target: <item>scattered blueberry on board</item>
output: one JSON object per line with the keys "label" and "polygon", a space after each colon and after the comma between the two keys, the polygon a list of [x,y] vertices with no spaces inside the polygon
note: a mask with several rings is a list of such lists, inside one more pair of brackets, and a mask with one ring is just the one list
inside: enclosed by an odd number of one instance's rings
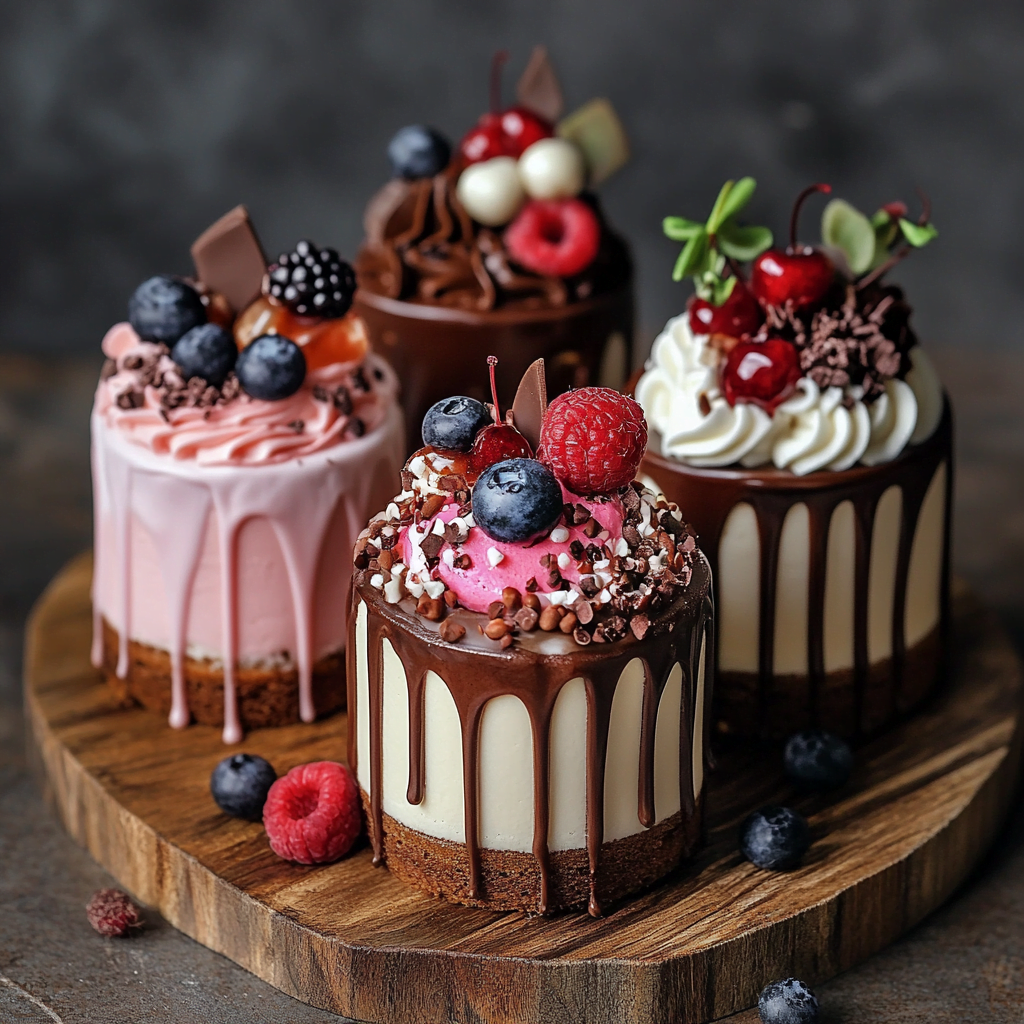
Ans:
{"label": "scattered blueberry on board", "polygon": [[801,981],[794,977],[768,984],[761,992],[758,1003],[758,1013],[763,1024],[816,1024],[819,1020],[819,1004],[812,991]]}
{"label": "scattered blueberry on board", "polygon": [[218,806],[227,814],[253,821],[261,821],[263,814],[263,809],[269,790],[278,777],[274,769],[265,759],[255,755],[240,753],[229,756],[217,764],[211,776],[210,785],[211,793]]}
{"label": "scattered blueberry on board", "polygon": [[451,146],[447,139],[433,128],[422,125],[411,125],[400,129],[388,144],[388,155],[394,175],[409,180],[433,177],[448,165],[451,155]]}
{"label": "scattered blueberry on board", "polygon": [[801,788],[817,791],[826,791],[840,787],[848,781],[853,767],[853,754],[848,744],[838,736],[821,730],[805,730],[795,734],[787,741],[784,752],[784,764],[787,777]]}
{"label": "scattered blueberry on board", "polygon": [[128,320],[141,339],[171,346],[189,330],[207,321],[207,314],[197,291],[182,280],[166,275],[157,275],[140,284],[128,301]]}
{"label": "scattered blueberry on board", "polygon": [[519,542],[528,540],[553,527],[558,521],[563,509],[562,490],[554,475],[548,467],[536,460],[524,458],[513,458],[493,464],[483,471],[473,486],[472,499],[474,521],[489,537],[502,542]]}
{"label": "scattered blueberry on board", "polygon": [[785,807],[772,806],[763,808],[748,815],[741,828],[740,845],[742,854],[757,866],[771,870],[784,870],[794,867],[799,863],[810,844],[810,834],[808,824],[803,815],[796,811]]}
{"label": "scattered blueberry on board", "polygon": [[438,448],[463,452],[469,451],[478,432],[492,420],[485,405],[475,399],[463,396],[454,396],[439,401],[429,408],[424,417],[421,431],[424,444]]}
{"label": "scattered blueberry on board", "polygon": [[182,376],[186,381],[194,377],[201,378],[214,387],[220,387],[234,366],[238,356],[238,349],[231,333],[216,323],[205,323],[190,329],[176,342],[171,350],[171,357],[181,371]]}
{"label": "scattered blueberry on board", "polygon": [[284,336],[267,334],[256,339],[239,353],[235,368],[240,385],[246,393],[255,398],[272,401],[286,398],[298,391],[304,381],[306,373],[306,360],[300,347]]}

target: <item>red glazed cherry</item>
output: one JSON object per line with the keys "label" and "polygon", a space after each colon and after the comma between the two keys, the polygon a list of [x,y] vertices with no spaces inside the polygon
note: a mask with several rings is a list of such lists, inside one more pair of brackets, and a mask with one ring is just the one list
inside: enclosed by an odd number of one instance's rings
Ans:
{"label": "red glazed cherry", "polygon": [[830,193],[831,185],[816,184],[802,191],[796,200],[791,219],[790,245],[784,250],[770,249],[757,258],[752,266],[750,287],[755,296],[764,304],[782,307],[789,300],[797,308],[815,304],[823,298],[833,283],[836,268],[823,252],[812,247],[798,244],[796,237],[797,222],[800,210],[807,197],[815,192]]}
{"label": "red glazed cherry", "polygon": [[751,402],[771,412],[789,396],[801,374],[796,347],[790,342],[781,338],[770,338],[764,342],[743,342],[735,346],[729,354],[722,375],[722,388],[727,401],[734,406],[738,402]]}
{"label": "red glazed cherry", "polygon": [[530,110],[516,106],[501,111],[501,94],[500,81],[501,69],[508,57],[507,51],[499,51],[493,58],[491,72],[491,111],[483,115],[478,122],[463,138],[459,148],[465,163],[471,164],[502,156],[518,158],[532,143],[553,136],[553,126]]}
{"label": "red glazed cherry", "polygon": [[715,306],[706,300],[695,297],[688,304],[690,329],[695,334],[720,334],[738,338],[753,335],[759,330],[764,320],[764,314],[758,301],[742,281],[737,281],[731,294],[721,306]]}
{"label": "red glazed cherry", "polygon": [[495,368],[497,364],[497,358],[491,354],[488,359],[495,422],[482,428],[477,434],[468,458],[468,477],[474,479],[489,466],[511,458],[533,458],[534,454],[526,438],[510,424],[501,422],[496,386]]}
{"label": "red glazed cherry", "polygon": [[600,242],[600,225],[595,214],[587,204],[577,199],[559,200],[532,200],[527,202],[505,233],[504,240],[512,259],[525,268],[539,274],[567,277],[581,272],[592,262],[598,253]]}

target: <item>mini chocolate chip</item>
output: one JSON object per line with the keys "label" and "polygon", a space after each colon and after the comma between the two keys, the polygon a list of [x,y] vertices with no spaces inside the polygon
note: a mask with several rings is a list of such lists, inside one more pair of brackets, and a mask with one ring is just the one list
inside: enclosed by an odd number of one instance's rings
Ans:
{"label": "mini chocolate chip", "polygon": [[343,415],[351,415],[353,408],[352,400],[348,389],[342,385],[335,390],[333,396],[333,403],[336,409]]}
{"label": "mini chocolate chip", "polygon": [[490,603],[488,607],[488,619],[493,620],[500,618],[504,615],[505,609],[504,602],[496,600]]}
{"label": "mini chocolate chip", "polygon": [[442,640],[449,643],[455,643],[462,639],[466,633],[465,626],[450,619],[445,619],[441,624],[439,631]]}
{"label": "mini chocolate chip", "polygon": [[362,437],[366,432],[366,427],[362,420],[358,418],[353,418],[349,424],[349,428],[355,437]]}
{"label": "mini chocolate chip", "polygon": [[589,538],[594,538],[603,529],[600,523],[597,519],[591,518],[583,527],[584,534]]}
{"label": "mini chocolate chip", "polygon": [[433,560],[439,557],[440,552],[445,542],[445,537],[431,533],[421,542],[420,547],[422,551],[428,560]]}

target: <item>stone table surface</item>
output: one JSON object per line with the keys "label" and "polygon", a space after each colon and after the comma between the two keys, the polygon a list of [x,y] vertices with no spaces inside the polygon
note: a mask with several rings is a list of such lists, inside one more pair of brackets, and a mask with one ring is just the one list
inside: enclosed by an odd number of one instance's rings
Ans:
{"label": "stone table surface", "polygon": [[[128,941],[101,939],[87,925],[83,907],[94,890],[114,883],[62,830],[42,802],[25,764],[20,688],[22,628],[31,604],[63,562],[90,544],[91,519],[87,421],[98,360],[41,361],[0,355],[0,673],[0,1023],[124,1024],[139,1021],[184,1024],[324,1024],[341,1018],[298,1003],[177,932],[151,911],[143,932]],[[1006,830],[975,875],[950,902],[896,944],[818,989],[826,1022],[1018,1022],[1024,1019],[1024,804],[1016,803]],[[955,559],[957,569],[1000,614],[1020,649],[1024,650],[1024,402],[1024,355],[936,352],[958,414]],[[744,1013],[736,1021],[756,1021],[756,1013]]]}

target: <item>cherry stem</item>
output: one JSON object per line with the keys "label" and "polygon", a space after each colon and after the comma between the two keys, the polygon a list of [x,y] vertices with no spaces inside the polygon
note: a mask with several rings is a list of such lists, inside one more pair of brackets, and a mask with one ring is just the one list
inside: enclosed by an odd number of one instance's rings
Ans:
{"label": "cherry stem", "polygon": [[922,211],[918,219],[918,225],[924,227],[929,223],[931,211],[931,202],[928,196],[920,186],[916,186],[915,190],[922,204]]}
{"label": "cherry stem", "polygon": [[733,257],[727,257],[727,264],[735,277],[740,284],[746,284],[746,279],[741,266]]}
{"label": "cherry stem", "polygon": [[909,245],[905,245],[894,253],[882,264],[869,274],[856,283],[856,290],[860,291],[878,280],[905,258],[909,255],[913,247]]}
{"label": "cherry stem", "polygon": [[790,247],[795,249],[797,245],[797,230],[799,214],[806,199],[811,195],[817,193],[829,194],[832,190],[831,185],[826,183],[817,183],[806,188],[798,195],[793,208],[790,225]]}
{"label": "cherry stem", "polygon": [[487,359],[489,370],[493,404],[493,414],[495,423],[500,425],[500,414],[496,384],[496,373],[495,369],[498,362],[497,356],[489,355]]}
{"label": "cherry stem", "polygon": [[492,115],[500,113],[502,101],[502,70],[509,57],[509,52],[505,50],[497,50],[492,59],[490,82],[490,106]]}

